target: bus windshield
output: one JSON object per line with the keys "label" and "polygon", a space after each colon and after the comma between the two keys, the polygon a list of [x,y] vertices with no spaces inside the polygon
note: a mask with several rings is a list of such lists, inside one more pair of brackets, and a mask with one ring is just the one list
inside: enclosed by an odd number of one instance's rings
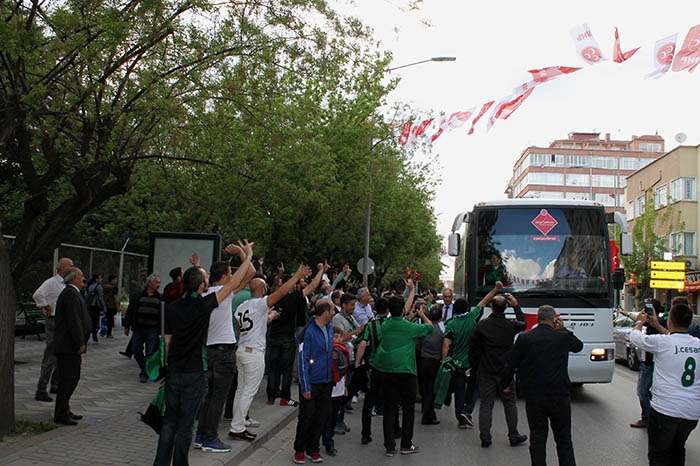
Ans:
{"label": "bus windshield", "polygon": [[506,288],[518,293],[533,294],[561,294],[565,289],[584,297],[604,297],[609,293],[608,279],[610,272],[609,246],[607,242],[607,225],[601,210],[583,207],[560,207],[552,206],[547,208],[536,207],[520,208],[481,208],[477,213],[475,226],[477,254],[472,258],[476,260],[478,294],[483,295],[498,281],[502,281]]}

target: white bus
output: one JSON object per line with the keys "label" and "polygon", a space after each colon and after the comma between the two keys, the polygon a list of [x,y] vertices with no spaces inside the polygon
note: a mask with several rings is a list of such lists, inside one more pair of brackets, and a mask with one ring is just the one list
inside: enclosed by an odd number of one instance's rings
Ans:
{"label": "white bus", "polygon": [[535,323],[538,306],[545,304],[552,305],[570,330],[584,343],[584,349],[579,353],[570,355],[569,374],[573,384],[611,382],[614,369],[613,314],[616,302],[612,281],[613,269],[608,225],[612,223],[619,225],[622,255],[631,253],[631,234],[627,232],[626,221],[621,213],[606,213],[604,205],[590,201],[526,199],[510,199],[476,204],[471,212],[461,213],[455,219],[449,239],[449,254],[456,257],[455,265],[454,292],[466,298],[472,307],[486,295],[497,279],[505,284],[503,292],[509,292],[517,298],[526,317],[529,330]]}

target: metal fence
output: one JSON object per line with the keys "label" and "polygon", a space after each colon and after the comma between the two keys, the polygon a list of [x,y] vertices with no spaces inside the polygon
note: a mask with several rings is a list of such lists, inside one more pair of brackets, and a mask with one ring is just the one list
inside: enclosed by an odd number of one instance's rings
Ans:
{"label": "metal fence", "polygon": [[[56,266],[59,259],[65,257],[70,258],[76,267],[81,268],[85,277],[89,279],[93,274],[101,274],[105,283],[109,275],[114,275],[118,276],[119,300],[123,305],[127,303],[130,295],[144,288],[144,282],[141,276],[141,272],[146,270],[149,256],[125,251],[126,243],[121,251],[63,243],[54,250],[51,258],[33,264],[28,270],[21,283],[17,284],[16,294],[19,301],[29,301],[34,291],[40,286],[42,282],[56,273]],[[15,237],[8,235],[4,235],[8,247],[12,246]]]}

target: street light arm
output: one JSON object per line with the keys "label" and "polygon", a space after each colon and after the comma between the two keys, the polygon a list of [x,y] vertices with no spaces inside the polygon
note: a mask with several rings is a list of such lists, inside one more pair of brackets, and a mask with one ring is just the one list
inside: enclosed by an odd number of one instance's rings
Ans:
{"label": "street light arm", "polygon": [[440,56],[438,57],[434,57],[427,59],[395,67],[387,68],[383,71],[387,72],[391,72],[395,70],[417,65],[429,62],[449,62],[456,61],[456,57],[444,56]]}

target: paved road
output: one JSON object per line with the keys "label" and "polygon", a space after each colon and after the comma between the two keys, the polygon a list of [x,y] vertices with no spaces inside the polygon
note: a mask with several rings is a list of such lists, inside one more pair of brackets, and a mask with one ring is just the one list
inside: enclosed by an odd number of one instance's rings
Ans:
{"label": "paved road", "polygon": [[[115,333],[115,339],[101,339],[99,346],[90,344],[83,360],[81,380],[71,401],[72,410],[85,416],[77,427],[60,427],[49,432],[27,438],[16,438],[0,444],[0,464],[7,466],[44,465],[48,466],[69,464],[80,466],[127,464],[143,465],[152,463],[157,442],[157,435],[138,419],[138,411],[143,411],[158,390],[154,382],[139,383],[137,363],[118,355],[129,339],[121,333]],[[45,342],[33,336],[26,339],[15,338],[15,406],[17,419],[52,422],[54,403],[34,401],[34,396]],[[232,442],[233,450],[226,454],[191,451],[189,464],[196,466],[238,464],[296,417],[296,408],[270,406],[264,403],[264,381],[251,409],[251,416],[261,421],[257,442]],[[219,427],[219,434],[223,440],[228,433],[228,423],[223,420]]]}
{"label": "paved road", "polygon": [[[405,466],[433,464],[438,465],[461,464],[490,465],[529,465],[529,454],[527,446],[509,447],[502,406],[497,402],[494,408],[493,446],[487,449],[481,448],[477,429],[459,430],[448,407],[437,412],[442,424],[435,426],[423,426],[416,423],[414,441],[422,450],[416,455],[398,455],[392,458],[385,458],[381,432],[381,416],[373,419],[373,442],[365,447],[360,444],[360,413],[358,409],[345,418],[352,431],[344,436],[336,436],[336,444],[339,454],[332,458],[325,455],[325,462],[347,466],[383,465],[400,463]],[[647,464],[646,430],[629,428],[629,423],[639,417],[639,407],[635,393],[636,373],[619,364],[612,384],[588,385],[576,390],[572,398],[573,436],[578,465],[617,466],[636,466]],[[240,466],[279,466],[292,464],[294,428],[297,423],[293,422],[246,460]],[[686,465],[700,465],[700,432],[696,429],[688,440]],[[519,413],[519,425],[521,433],[528,433],[523,400],[518,403]],[[550,435],[548,447],[548,464],[557,464],[555,447]],[[416,406],[417,417],[420,408]]]}

